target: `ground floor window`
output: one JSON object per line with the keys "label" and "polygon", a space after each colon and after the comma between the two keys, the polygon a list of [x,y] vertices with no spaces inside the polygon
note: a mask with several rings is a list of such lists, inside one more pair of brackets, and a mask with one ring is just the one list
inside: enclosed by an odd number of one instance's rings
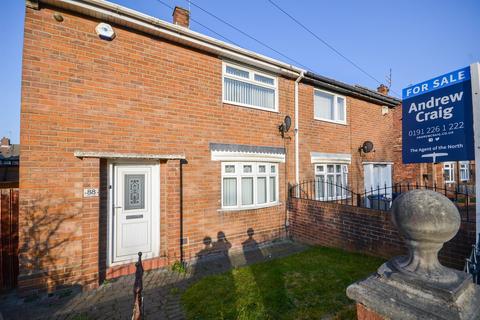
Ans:
{"label": "ground floor window", "polygon": [[222,162],[222,208],[228,209],[239,208],[251,208],[273,204],[278,202],[278,165],[273,163],[253,162]]}
{"label": "ground floor window", "polygon": [[315,164],[315,192],[317,200],[330,200],[346,198],[347,197],[348,175],[348,166],[344,164]]}
{"label": "ground floor window", "polygon": [[468,181],[470,177],[469,164],[468,160],[463,162],[460,162],[460,172],[459,170],[460,176],[460,181]]}
{"label": "ground floor window", "polygon": [[446,183],[454,183],[455,181],[455,164],[452,162],[446,162],[443,167],[444,177],[445,184]]}

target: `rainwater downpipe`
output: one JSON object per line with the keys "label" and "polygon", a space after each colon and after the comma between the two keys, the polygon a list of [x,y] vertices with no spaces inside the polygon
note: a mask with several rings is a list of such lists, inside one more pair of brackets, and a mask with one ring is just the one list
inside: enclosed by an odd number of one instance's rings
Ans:
{"label": "rainwater downpipe", "polygon": [[299,181],[299,166],[300,168],[299,161],[299,100],[298,94],[299,88],[299,83],[304,77],[304,71],[301,71],[300,76],[295,80],[294,95],[294,134],[295,144],[294,148],[295,156],[295,183],[298,187]]}
{"label": "rainwater downpipe", "polygon": [[[304,71],[301,71],[298,78],[296,79],[294,89],[294,136],[295,142],[294,146],[295,164],[295,183],[297,186],[295,191],[298,195],[299,171],[299,143],[298,139],[299,135],[299,119],[298,121],[299,114],[298,91],[299,83],[304,77]],[[289,212],[287,204],[285,207],[285,230],[287,237],[291,237],[289,230]],[[288,188],[287,189],[287,202],[290,195]]]}

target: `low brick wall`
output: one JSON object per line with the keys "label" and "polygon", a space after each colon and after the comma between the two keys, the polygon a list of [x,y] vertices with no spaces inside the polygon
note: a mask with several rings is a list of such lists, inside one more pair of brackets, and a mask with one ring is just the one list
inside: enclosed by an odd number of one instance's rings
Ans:
{"label": "low brick wall", "polygon": [[[391,216],[389,212],[303,199],[291,199],[289,206],[290,236],[295,240],[306,243],[339,248],[351,251],[356,251],[380,257],[389,258],[398,255],[405,255],[407,250],[400,236],[391,221]],[[475,223],[462,222],[459,232],[452,240],[445,244],[439,254],[441,262],[447,266],[463,270],[465,259],[470,253],[472,245],[475,241]]]}

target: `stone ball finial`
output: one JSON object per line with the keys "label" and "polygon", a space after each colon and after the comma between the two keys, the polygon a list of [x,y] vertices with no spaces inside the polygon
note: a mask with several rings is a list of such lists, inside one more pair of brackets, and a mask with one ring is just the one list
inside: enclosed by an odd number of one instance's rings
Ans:
{"label": "stone ball finial", "polygon": [[452,202],[448,198],[441,194],[430,190],[413,190],[399,196],[393,203],[392,208],[392,219],[399,232],[404,238],[409,250],[409,255],[400,259],[394,259],[392,262],[399,270],[409,274],[413,277],[421,278],[428,281],[432,281],[442,283],[450,283],[458,281],[458,274],[440,264],[438,260],[438,252],[442,248],[443,244],[453,238],[459,230],[461,220],[458,210]]}

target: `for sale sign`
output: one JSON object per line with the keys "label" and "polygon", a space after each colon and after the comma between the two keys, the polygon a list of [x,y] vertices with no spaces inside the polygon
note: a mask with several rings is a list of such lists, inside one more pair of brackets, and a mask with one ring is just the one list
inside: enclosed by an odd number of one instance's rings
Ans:
{"label": "for sale sign", "polygon": [[470,66],[403,89],[402,96],[402,140],[403,144],[402,155],[404,163],[420,163],[470,160],[474,160],[473,119],[472,96]]}

